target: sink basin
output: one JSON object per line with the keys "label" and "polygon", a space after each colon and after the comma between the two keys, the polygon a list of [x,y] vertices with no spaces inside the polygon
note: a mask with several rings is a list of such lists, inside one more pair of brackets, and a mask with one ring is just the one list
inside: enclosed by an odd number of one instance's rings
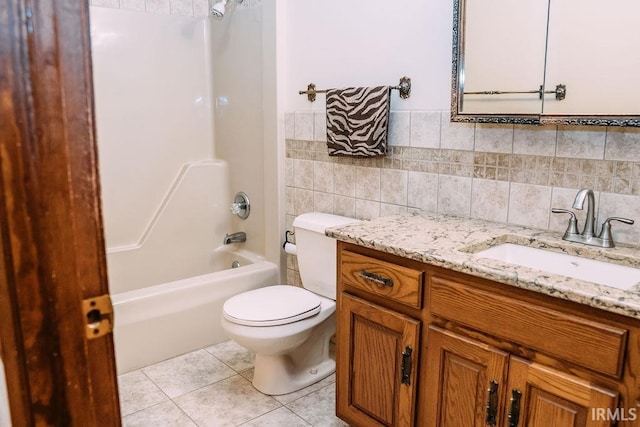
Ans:
{"label": "sink basin", "polygon": [[504,262],[586,281],[625,290],[629,289],[640,283],[640,269],[551,251],[543,249],[509,243],[494,246],[488,249],[474,253],[477,257],[493,259]]}

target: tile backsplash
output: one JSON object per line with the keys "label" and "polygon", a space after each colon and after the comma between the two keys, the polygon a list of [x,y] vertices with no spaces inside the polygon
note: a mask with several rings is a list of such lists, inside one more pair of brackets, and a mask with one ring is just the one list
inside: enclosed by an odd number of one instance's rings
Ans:
{"label": "tile backsplash", "polygon": [[[388,156],[375,158],[328,157],[326,145],[326,121],[324,112],[294,112],[285,114],[286,157],[286,215],[289,230],[295,216],[308,211],[319,211],[366,219],[406,211],[424,210],[558,231],[559,235],[567,228],[568,216],[550,213],[552,206],[571,210],[576,191],[585,187],[593,189],[596,194],[598,227],[606,217],[617,216],[640,220],[640,130],[628,128],[499,125],[451,123],[447,111],[409,111],[391,113]],[[640,244],[640,226],[615,223],[614,236],[619,243]],[[295,260],[289,260],[289,283],[297,282]],[[585,211],[575,210],[582,228]]]}

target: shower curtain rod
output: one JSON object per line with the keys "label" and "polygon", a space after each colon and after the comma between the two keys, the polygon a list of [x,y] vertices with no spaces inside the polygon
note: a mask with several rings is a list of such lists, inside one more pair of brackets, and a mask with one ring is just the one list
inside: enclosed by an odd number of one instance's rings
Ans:
{"label": "shower curtain rod", "polygon": [[[406,99],[409,98],[411,91],[411,79],[405,76],[401,78],[399,84],[396,86],[392,86],[391,89],[398,90],[402,99]],[[316,94],[321,93],[326,93],[328,89],[316,89],[315,83],[310,83],[307,88],[307,90],[299,91],[300,95],[306,94],[309,102],[314,102],[316,99]]]}

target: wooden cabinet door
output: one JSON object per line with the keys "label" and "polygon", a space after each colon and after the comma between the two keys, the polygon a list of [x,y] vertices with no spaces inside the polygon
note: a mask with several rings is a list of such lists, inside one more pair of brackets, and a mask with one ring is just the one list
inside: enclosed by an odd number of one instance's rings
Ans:
{"label": "wooden cabinet door", "polygon": [[508,360],[509,356],[504,352],[479,342],[430,325],[428,332],[426,359],[426,376],[421,384],[421,391],[427,394],[424,425],[431,427],[475,427],[500,425],[504,406],[503,400]]}
{"label": "wooden cabinet door", "polygon": [[337,415],[354,426],[410,426],[414,424],[420,322],[414,319],[391,310],[376,305],[342,292],[339,304],[337,334]]}
{"label": "wooden cabinet door", "polygon": [[[615,392],[597,387],[587,381],[553,369],[512,356],[510,362],[508,388],[508,397],[510,401],[507,406],[504,425],[508,427],[601,427],[614,425],[615,421],[618,396]],[[520,402],[514,402],[519,398]]]}

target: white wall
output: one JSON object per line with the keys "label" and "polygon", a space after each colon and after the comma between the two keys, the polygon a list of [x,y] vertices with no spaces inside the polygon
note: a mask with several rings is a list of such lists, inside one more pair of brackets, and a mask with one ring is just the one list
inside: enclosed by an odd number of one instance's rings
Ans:
{"label": "white wall", "polygon": [[[282,249],[283,236],[286,229],[285,216],[285,189],[282,184],[285,180],[285,145],[278,142],[284,138],[284,124],[285,74],[281,72],[279,66],[283,61],[285,52],[284,42],[277,32],[280,24],[285,22],[286,10],[285,2],[267,1],[263,5],[262,70],[263,82],[264,155],[265,233],[265,255],[271,261],[284,266],[285,255]],[[282,267],[281,272],[281,284],[285,279],[286,273]]]}
{"label": "white wall", "polygon": [[[263,5],[261,0],[246,0],[242,3],[230,2],[222,19],[211,18],[209,22],[211,46],[210,55],[212,71],[211,77],[213,82],[215,137],[215,156],[228,162],[231,172],[230,183],[232,196],[239,191],[244,191],[249,196],[251,204],[251,214],[245,221],[233,216],[230,232],[245,231],[247,235],[246,248],[261,254],[265,253],[265,142],[263,112]],[[266,167],[276,167],[272,164]]]}
{"label": "white wall", "polygon": [[91,28],[97,131],[106,239],[108,249],[130,246],[139,243],[159,206],[185,163],[213,158],[213,148],[209,74],[205,51],[207,19],[149,14],[139,12],[96,7],[91,7]]}
{"label": "white wall", "polygon": [[311,81],[320,89],[350,86],[398,85],[401,76],[409,76],[412,80],[412,94],[408,100],[400,100],[396,93],[392,98],[392,110],[442,110],[450,105],[451,45],[451,28],[453,9],[451,0],[354,0],[350,1],[332,0],[289,0],[287,4],[287,15],[282,36],[286,41],[286,61],[283,65],[286,78],[286,111],[324,110],[324,95],[319,95],[317,101],[312,104],[302,95],[298,95],[298,90],[304,90]]}

